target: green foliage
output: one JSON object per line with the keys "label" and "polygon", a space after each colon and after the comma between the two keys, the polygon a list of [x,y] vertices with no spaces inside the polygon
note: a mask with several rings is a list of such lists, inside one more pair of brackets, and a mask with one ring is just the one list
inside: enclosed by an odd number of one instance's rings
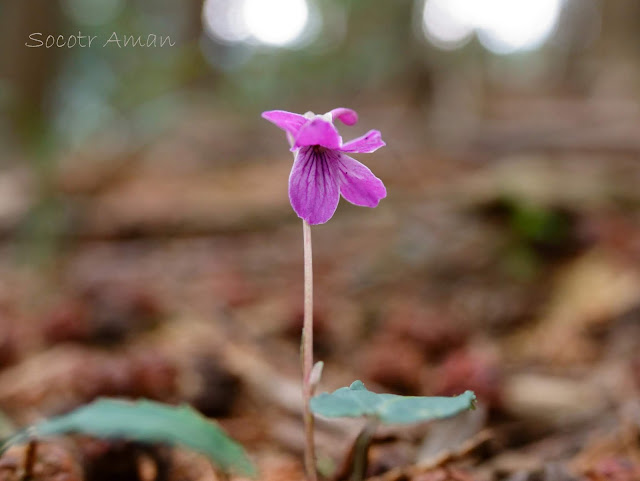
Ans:
{"label": "green foliage", "polygon": [[11,435],[15,430],[14,426],[11,420],[0,410],[0,439],[4,439]]}
{"label": "green foliage", "polygon": [[367,390],[361,381],[355,381],[348,387],[343,387],[331,393],[323,393],[311,399],[311,408],[314,413],[328,417],[370,417],[389,424],[405,424],[449,417],[474,407],[476,398],[473,392],[469,391],[455,397],[431,397],[403,396],[391,394],[379,394]]}
{"label": "green foliage", "polygon": [[513,231],[522,239],[527,242],[552,245],[561,243],[565,241],[568,235],[568,225],[569,221],[563,213],[553,209],[522,203],[514,203],[511,212],[510,225]]}
{"label": "green foliage", "polygon": [[22,442],[34,436],[49,436],[75,432],[102,438],[124,438],[142,442],[161,443],[172,445],[180,444],[206,455],[223,470],[252,476],[256,474],[255,469],[241,446],[232,440],[214,423],[186,405],[177,407],[145,400],[134,402],[110,399],[100,399],[88,405],[77,409],[67,414],[41,422],[15,435],[2,446],[3,450],[12,444]]}

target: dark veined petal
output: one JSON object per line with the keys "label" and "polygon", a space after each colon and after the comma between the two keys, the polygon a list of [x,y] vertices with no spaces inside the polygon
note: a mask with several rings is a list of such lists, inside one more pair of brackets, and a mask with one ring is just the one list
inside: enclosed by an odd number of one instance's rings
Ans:
{"label": "dark veined petal", "polygon": [[342,144],[342,139],[334,125],[329,121],[320,116],[316,116],[301,128],[295,137],[295,141],[292,150],[306,146],[312,146],[316,145],[324,147],[328,149],[339,149]]}
{"label": "dark veined petal", "polygon": [[386,146],[385,142],[381,138],[381,133],[377,130],[371,130],[364,135],[348,142],[343,145],[340,150],[351,153],[370,153],[375,151],[381,147]]}
{"label": "dark veined petal", "polygon": [[340,186],[340,192],[345,199],[351,203],[359,206],[370,207],[376,207],[381,199],[385,198],[387,194],[386,189],[382,181],[373,174],[369,168],[352,158],[343,154],[339,156],[337,167]]}
{"label": "dark veined petal", "polygon": [[274,110],[272,111],[267,111],[262,113],[262,117],[289,133],[295,137],[298,133],[303,125],[310,120],[302,115],[280,110]]}
{"label": "dark veined petal", "polygon": [[340,191],[336,174],[337,160],[339,153],[330,150],[320,149],[313,147],[303,147],[297,152],[289,180],[289,196],[292,207],[299,217],[305,220],[310,224],[321,224],[326,222],[333,216],[339,201]]}
{"label": "dark veined petal", "polygon": [[337,119],[346,125],[352,126],[356,124],[358,120],[358,115],[354,110],[346,108],[336,108],[329,112],[334,120]]}

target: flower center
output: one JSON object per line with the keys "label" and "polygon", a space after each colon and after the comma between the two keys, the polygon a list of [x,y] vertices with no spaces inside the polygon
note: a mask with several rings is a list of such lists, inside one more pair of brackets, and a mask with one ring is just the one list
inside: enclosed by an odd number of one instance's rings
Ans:
{"label": "flower center", "polygon": [[328,149],[320,145],[313,145],[312,148],[314,154],[321,154],[330,149]]}

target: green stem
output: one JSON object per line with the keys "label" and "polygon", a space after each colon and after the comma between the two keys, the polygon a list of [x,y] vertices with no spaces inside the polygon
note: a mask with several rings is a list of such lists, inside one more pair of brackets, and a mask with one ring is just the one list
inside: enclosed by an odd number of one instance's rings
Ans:
{"label": "green stem", "polygon": [[313,387],[311,383],[311,373],[313,365],[313,280],[312,257],[312,247],[310,225],[303,219],[304,268],[304,317],[301,344],[301,357],[303,377],[302,379],[303,411],[305,430],[305,468],[308,480],[313,481],[317,480],[315,461],[314,428],[314,419],[310,407],[310,400],[313,394]]}
{"label": "green stem", "polygon": [[365,478],[368,465],[368,454],[370,445],[378,423],[376,419],[369,419],[367,423],[358,436],[354,444],[353,470],[351,476],[351,481],[363,481]]}

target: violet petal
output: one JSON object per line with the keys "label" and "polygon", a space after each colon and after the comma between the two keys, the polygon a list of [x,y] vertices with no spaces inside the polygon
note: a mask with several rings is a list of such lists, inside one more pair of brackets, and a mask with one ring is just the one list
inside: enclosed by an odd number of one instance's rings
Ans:
{"label": "violet petal", "polygon": [[358,120],[358,115],[354,110],[346,108],[336,108],[329,112],[334,120],[339,119],[343,123],[350,126],[356,124]]}
{"label": "violet petal", "polygon": [[284,130],[295,137],[298,133],[303,125],[309,121],[309,120],[302,115],[280,110],[275,110],[271,111],[262,112],[262,117]]}
{"label": "violet petal", "polygon": [[321,224],[326,222],[333,216],[339,201],[340,191],[336,174],[337,158],[338,154],[332,151],[310,147],[303,147],[296,154],[289,180],[289,196],[292,207],[299,217],[305,220],[310,224]]}
{"label": "violet petal", "polygon": [[359,206],[370,207],[376,207],[381,199],[385,198],[387,194],[386,189],[382,181],[373,174],[370,169],[361,163],[350,157],[345,155],[340,155],[337,165],[337,168],[340,186],[340,192],[345,199],[351,203]]}
{"label": "violet petal", "polygon": [[381,138],[381,133],[377,130],[371,130],[364,135],[348,142],[339,149],[344,152],[355,153],[370,153],[375,151],[381,147],[386,146],[385,142]]}
{"label": "violet petal", "polygon": [[342,144],[342,139],[334,125],[320,116],[316,116],[301,128],[295,137],[295,141],[292,151],[300,147],[318,145],[330,149],[338,149]]}

